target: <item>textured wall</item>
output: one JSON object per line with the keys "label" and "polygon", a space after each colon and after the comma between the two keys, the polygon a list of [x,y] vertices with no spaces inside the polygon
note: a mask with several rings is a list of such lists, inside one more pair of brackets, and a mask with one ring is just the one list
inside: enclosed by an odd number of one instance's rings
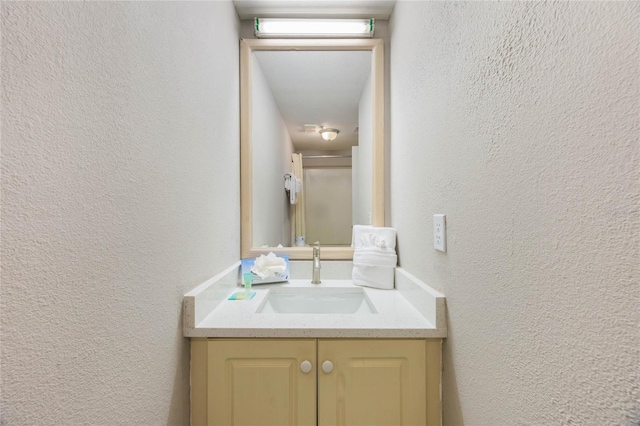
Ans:
{"label": "textured wall", "polygon": [[[446,424],[491,425],[536,424],[637,424],[640,420],[639,145],[640,73],[640,4],[601,2],[488,3],[398,2],[391,20],[391,223],[398,228],[400,265],[447,295],[449,335],[444,348],[444,415]],[[448,253],[435,252],[432,243],[432,214],[447,214]]]}
{"label": "textured wall", "polygon": [[259,62],[259,56],[254,53],[252,63],[252,84],[251,88],[252,96],[251,118],[252,122],[252,151],[253,245],[259,247],[265,245],[274,247],[280,244],[284,246],[291,246],[291,223],[289,219],[290,204],[284,188],[283,174],[292,171],[292,161],[293,145],[287,129]]}
{"label": "textured wall", "polygon": [[188,341],[181,336],[181,295],[236,261],[239,253],[238,50],[238,21],[231,2],[190,3],[2,2],[2,276],[1,303],[2,375],[1,424],[18,425],[136,424],[141,425],[187,424],[188,418]]}

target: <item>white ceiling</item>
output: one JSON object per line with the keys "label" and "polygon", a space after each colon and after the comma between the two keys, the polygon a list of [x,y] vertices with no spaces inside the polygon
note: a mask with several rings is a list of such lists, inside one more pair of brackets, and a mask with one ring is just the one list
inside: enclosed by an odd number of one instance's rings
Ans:
{"label": "white ceiling", "polygon": [[[370,74],[371,62],[371,53],[367,51],[259,51],[253,53],[270,87],[281,114],[297,151],[316,150],[344,150],[358,144],[358,134],[353,132],[358,123],[358,111],[360,98]],[[304,124],[314,124],[340,130],[337,140],[329,142],[322,140],[319,134],[304,134]]]}
{"label": "white ceiling", "polygon": [[328,0],[322,1],[312,0],[232,0],[240,19],[253,19],[254,17],[329,18],[371,18],[388,20],[397,0]]}

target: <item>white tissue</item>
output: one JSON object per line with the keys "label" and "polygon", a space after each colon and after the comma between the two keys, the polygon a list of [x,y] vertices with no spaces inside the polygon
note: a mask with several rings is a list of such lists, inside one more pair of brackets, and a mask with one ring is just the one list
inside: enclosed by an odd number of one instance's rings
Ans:
{"label": "white tissue", "polygon": [[257,275],[262,279],[263,279],[275,276],[277,272],[284,273],[286,270],[286,263],[285,259],[277,257],[272,251],[267,255],[262,255],[256,259],[254,264],[251,269],[251,272]]}

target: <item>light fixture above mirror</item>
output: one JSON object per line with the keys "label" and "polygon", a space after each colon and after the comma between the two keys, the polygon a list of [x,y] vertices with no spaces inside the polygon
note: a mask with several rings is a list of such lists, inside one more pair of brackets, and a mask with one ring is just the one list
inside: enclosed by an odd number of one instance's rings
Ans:
{"label": "light fixture above mirror", "polygon": [[302,19],[280,18],[258,18],[257,16],[254,20],[254,27],[256,38],[372,38],[374,33],[375,19]]}

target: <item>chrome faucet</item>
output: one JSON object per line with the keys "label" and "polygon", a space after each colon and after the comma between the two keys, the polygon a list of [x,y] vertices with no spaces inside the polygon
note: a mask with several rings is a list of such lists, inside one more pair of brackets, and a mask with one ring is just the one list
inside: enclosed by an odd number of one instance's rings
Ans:
{"label": "chrome faucet", "polygon": [[320,275],[320,245],[319,241],[315,241],[313,248],[313,266],[312,279],[311,284],[321,284]]}

